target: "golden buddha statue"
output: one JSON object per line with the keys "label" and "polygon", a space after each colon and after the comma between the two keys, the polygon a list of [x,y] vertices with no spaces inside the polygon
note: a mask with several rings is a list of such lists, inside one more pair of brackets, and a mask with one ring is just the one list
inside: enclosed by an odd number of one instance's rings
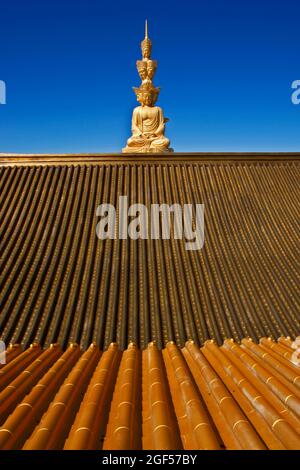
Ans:
{"label": "golden buddha statue", "polygon": [[165,125],[168,119],[164,118],[162,108],[155,106],[159,93],[160,89],[155,87],[152,82],[155,73],[157,68],[157,61],[151,59],[151,52],[152,44],[148,36],[148,26],[146,20],[145,37],[141,44],[142,54],[142,59],[136,62],[138,72],[142,82],[140,88],[133,88],[140,106],[134,108],[132,119],[132,135],[127,142],[127,146],[122,149],[123,153],[166,152],[174,151],[169,148],[170,142],[164,135]]}

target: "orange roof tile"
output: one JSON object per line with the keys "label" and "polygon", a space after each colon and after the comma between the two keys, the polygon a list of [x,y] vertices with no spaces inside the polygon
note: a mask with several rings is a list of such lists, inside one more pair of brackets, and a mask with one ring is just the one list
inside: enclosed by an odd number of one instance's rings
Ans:
{"label": "orange roof tile", "polygon": [[[29,351],[32,357],[18,386],[19,391],[17,395],[11,392],[17,384],[11,371],[19,370],[20,363],[13,360],[1,369],[1,379],[9,378],[2,392],[1,408],[0,449],[152,449],[162,450],[167,449],[300,449],[300,393],[294,374],[300,374],[300,367],[292,365],[285,353],[290,344],[282,337],[278,343],[263,338],[260,345],[245,339],[241,345],[227,339],[221,347],[209,340],[201,349],[189,340],[182,350],[170,341],[162,352],[152,343],[142,352],[133,343],[122,353],[114,343],[102,354],[94,343],[83,355],[77,345],[72,345],[62,354],[58,347],[53,347],[43,352],[39,351],[38,359]],[[268,363],[260,359],[266,348],[274,353]],[[26,351],[16,357],[27,358]]]}

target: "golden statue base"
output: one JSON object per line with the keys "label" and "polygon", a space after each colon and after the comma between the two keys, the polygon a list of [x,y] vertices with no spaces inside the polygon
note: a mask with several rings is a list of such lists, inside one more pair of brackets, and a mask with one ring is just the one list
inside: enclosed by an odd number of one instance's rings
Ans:
{"label": "golden statue base", "polygon": [[156,154],[154,153],[160,154],[165,153],[167,153],[165,154],[174,152],[174,149],[170,149],[162,151],[148,150],[133,150],[129,148],[126,147],[122,149],[122,153],[135,154],[142,154],[149,153]]}
{"label": "golden statue base", "polygon": [[132,154],[137,153],[160,153],[158,154],[165,153],[170,153],[174,152],[174,149],[170,148],[165,149],[161,150],[162,149],[156,149],[144,147],[139,149],[134,148],[126,146],[122,149],[122,153],[128,153]]}

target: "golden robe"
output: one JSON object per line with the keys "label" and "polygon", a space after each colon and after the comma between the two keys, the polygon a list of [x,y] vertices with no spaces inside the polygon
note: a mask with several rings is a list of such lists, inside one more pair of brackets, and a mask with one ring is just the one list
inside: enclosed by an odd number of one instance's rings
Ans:
{"label": "golden robe", "polygon": [[164,135],[165,121],[162,110],[160,107],[139,106],[134,109],[132,119],[132,137],[129,138],[127,142],[127,147],[123,149],[123,152],[163,152],[170,151],[169,148],[170,141]]}

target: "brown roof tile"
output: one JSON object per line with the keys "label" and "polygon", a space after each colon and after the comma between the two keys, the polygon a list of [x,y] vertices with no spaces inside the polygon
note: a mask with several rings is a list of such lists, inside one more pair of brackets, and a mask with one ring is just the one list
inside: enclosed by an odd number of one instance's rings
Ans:
{"label": "brown roof tile", "polygon": [[[7,364],[5,366],[5,372],[2,370],[0,370],[0,392],[6,387],[9,382],[16,378],[19,373],[23,372],[27,365],[31,364],[32,360],[37,357],[42,353],[42,349],[39,345],[33,344],[25,351],[19,354],[13,359],[8,358]],[[9,349],[12,350],[11,346]]]}
{"label": "brown roof tile", "polygon": [[[22,352],[22,348],[21,345],[17,344],[10,344],[6,350],[5,362],[6,364],[9,362],[10,362]],[[0,363],[0,369],[2,368],[4,364]]]}
{"label": "brown roof tile", "polygon": [[[12,403],[16,406],[17,400],[29,387],[28,380],[23,382],[21,373],[20,379],[20,383],[14,383],[16,395],[9,393],[11,400],[8,399],[11,413],[5,421],[0,433],[0,448],[5,449],[11,449],[18,448],[30,434],[48,406],[51,402],[57,390],[60,386],[66,375],[74,365],[81,353],[78,345],[71,345],[62,355],[58,347],[51,347],[42,354],[38,359],[34,361],[33,366],[38,361],[40,364],[39,374],[29,366],[23,374],[30,371],[29,379],[30,379],[31,390],[17,406],[12,412]],[[7,389],[10,393],[10,385],[2,392],[3,394]],[[43,375],[36,384],[36,379],[43,374]],[[7,406],[5,410],[7,413]]]}
{"label": "brown roof tile", "polygon": [[95,370],[87,389],[76,417],[64,446],[65,449],[87,449],[85,450],[101,448],[103,443],[110,405],[115,384],[116,377],[118,372],[120,359],[121,354],[116,344],[111,344],[107,350],[102,355]]}
{"label": "brown roof tile", "polygon": [[[299,210],[299,155],[175,155],[171,156],[88,156],[0,157],[0,218],[1,234],[0,286],[1,304],[0,327],[1,339],[27,347],[35,341],[45,346],[58,342],[64,349],[70,341],[79,343],[85,351],[92,340],[104,351],[113,340],[123,349],[132,341],[142,349],[153,340],[160,349],[172,340],[181,348],[189,338],[199,345],[212,338],[220,345],[224,339],[232,337],[237,341],[249,336],[258,341],[261,336],[294,336],[300,332],[299,248],[298,220]],[[142,202],[149,208],[151,203],[205,203],[205,244],[201,251],[186,251],[183,240],[113,240],[99,241],[96,236],[96,207],[103,202],[116,203],[119,195],[127,195],[130,203]],[[281,341],[271,352],[283,351]]]}
{"label": "brown roof tile", "polygon": [[142,410],[143,422],[143,449],[178,449],[182,448],[179,435],[179,430],[172,402],[168,385],[168,381],[161,351],[159,351],[154,343],[150,343],[147,349],[143,351],[142,376],[143,404]]}
{"label": "brown roof tile", "polygon": [[91,376],[99,359],[100,353],[98,348],[93,343],[88,350],[82,355],[61,386],[50,406],[43,416],[40,422],[23,447],[25,449],[43,449],[47,450],[51,449],[62,448],[79,407],[87,384],[91,378]]}
{"label": "brown roof tile", "polygon": [[200,350],[192,343],[188,343],[186,348],[191,358],[185,354],[189,364],[191,365],[191,359],[194,360],[198,368],[197,374],[195,375],[199,390],[204,397],[208,408],[212,416],[219,431],[226,448],[245,449],[255,449],[264,448],[263,443],[241,409],[240,402],[243,396],[239,395],[239,401],[235,400],[222,380],[218,375],[213,367],[213,364],[208,361]]}
{"label": "brown roof tile", "polygon": [[140,352],[132,342],[127,350],[123,352],[120,364],[111,405],[110,412],[103,449],[117,449],[121,450],[128,449],[140,449],[142,444],[141,441],[141,430],[140,421],[135,418],[141,414],[141,395],[140,391],[141,381],[141,369]]}

